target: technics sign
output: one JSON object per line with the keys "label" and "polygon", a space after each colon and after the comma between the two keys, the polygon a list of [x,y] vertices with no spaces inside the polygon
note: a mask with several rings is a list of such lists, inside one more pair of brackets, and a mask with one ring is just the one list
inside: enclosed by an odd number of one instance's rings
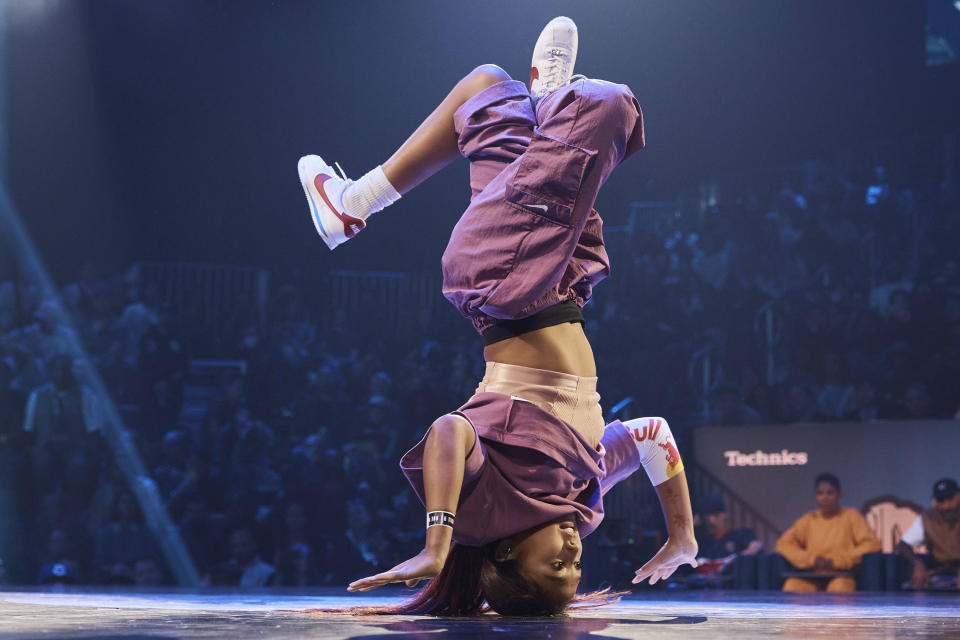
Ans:
{"label": "technics sign", "polygon": [[698,465],[782,529],[786,529],[802,514],[816,508],[812,484],[818,473],[833,472],[840,478],[843,488],[842,504],[860,509],[867,500],[889,494],[923,505],[929,505],[931,486],[938,478],[958,476],[957,453],[960,449],[960,423],[953,421],[918,421],[914,422],[843,423],[775,425],[744,427],[706,427],[695,429],[693,456]]}
{"label": "technics sign", "polygon": [[764,452],[759,450],[748,454],[735,450],[722,452],[727,459],[727,466],[781,466],[806,465],[808,461],[808,452],[791,452],[783,448],[780,452]]}

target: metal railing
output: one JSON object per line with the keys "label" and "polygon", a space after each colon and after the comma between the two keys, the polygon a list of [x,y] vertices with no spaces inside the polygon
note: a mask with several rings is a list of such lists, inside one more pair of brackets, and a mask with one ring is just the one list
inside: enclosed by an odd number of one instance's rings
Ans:
{"label": "metal railing", "polygon": [[772,552],[778,539],[783,531],[717,478],[701,467],[690,462],[685,464],[690,489],[692,496],[700,496],[711,493],[720,495],[726,503],[731,528],[748,528],[753,530],[757,539],[764,544],[764,550]]}
{"label": "metal railing", "polygon": [[334,321],[333,314],[339,310],[349,315],[376,310],[379,320],[379,325],[389,332],[395,333],[406,329],[406,324],[417,319],[409,317],[411,313],[432,315],[443,305],[447,305],[441,293],[441,276],[435,273],[419,273],[349,270],[331,270],[324,279],[324,302],[318,319],[322,322]]}
{"label": "metal railing", "polygon": [[203,319],[208,322],[216,321],[241,307],[255,307],[261,327],[265,324],[269,294],[269,271],[252,267],[217,265],[180,262],[139,262],[134,265],[134,272],[141,296],[145,295],[149,288],[154,288],[162,303],[173,311],[180,311],[191,305],[202,311]]}

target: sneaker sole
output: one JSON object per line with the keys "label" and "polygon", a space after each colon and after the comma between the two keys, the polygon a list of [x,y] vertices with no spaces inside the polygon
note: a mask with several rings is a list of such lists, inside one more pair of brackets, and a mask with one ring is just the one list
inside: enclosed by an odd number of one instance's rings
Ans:
{"label": "sneaker sole", "polygon": [[321,210],[328,213],[328,218],[331,217],[337,218],[329,210],[319,193],[310,193],[316,191],[312,184],[312,180],[307,174],[306,163],[302,157],[298,163],[298,173],[301,184],[311,212],[311,218],[318,234],[328,247],[329,249],[333,250],[340,244],[331,238],[327,233],[321,220]]}

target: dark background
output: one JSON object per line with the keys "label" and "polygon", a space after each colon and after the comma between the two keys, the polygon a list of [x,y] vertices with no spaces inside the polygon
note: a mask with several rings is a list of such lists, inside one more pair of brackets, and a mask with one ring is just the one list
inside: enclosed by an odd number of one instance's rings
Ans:
{"label": "dark background", "polygon": [[[0,553],[14,583],[172,584],[178,563],[163,561],[128,492],[131,486],[154,534],[175,522],[200,574],[213,585],[236,584],[254,546],[278,570],[279,585],[336,585],[394,565],[420,544],[423,512],[397,473],[397,459],[435,419],[470,397],[485,368],[476,337],[439,294],[439,255],[469,196],[465,162],[452,167],[373,219],[363,238],[330,252],[317,237],[293,169],[299,156],[316,152],[356,177],[385,160],[465,73],[491,61],[526,81],[533,42],[550,17],[567,14],[580,24],[579,72],[629,84],[645,109],[648,148],[616,172],[597,201],[615,275],[599,289],[586,315],[608,419],[664,415],[687,458],[694,504],[714,490],[729,498],[732,523],[748,527],[754,510],[769,542],[788,521],[788,510],[734,497],[770,474],[713,466],[723,447],[803,447],[816,455],[804,469],[772,470],[793,514],[809,509],[811,475],[829,469],[842,477],[850,506],[884,492],[925,504],[931,482],[951,468],[931,451],[955,452],[937,429],[917,438],[922,426],[960,419],[960,196],[960,71],[945,26],[960,27],[952,0],[677,0],[606,2],[407,2],[0,0],[0,148],[16,215],[0,200]],[[626,585],[666,536],[655,493],[640,473],[605,498],[606,526],[589,543],[603,560],[586,580]],[[864,477],[847,459],[853,450],[884,464],[907,455],[900,469]],[[12,232],[22,219],[57,285],[46,287],[29,243]],[[87,395],[89,387],[119,414],[102,425]],[[894,430],[910,424],[910,444],[885,436],[861,446],[857,440]],[[925,25],[925,5],[945,9],[951,18]],[[146,473],[157,481],[159,500],[137,479]],[[133,444],[115,456],[108,442]]]}
{"label": "dark background", "polygon": [[630,84],[645,110],[648,148],[612,177],[596,206],[610,225],[623,220],[633,199],[673,199],[678,188],[717,171],[771,166],[822,156],[859,141],[924,135],[954,128],[960,107],[960,74],[956,65],[928,69],[924,64],[923,2],[807,0],[528,2],[505,1],[217,2],[6,1],[7,125],[10,181],[15,202],[54,275],[62,280],[89,260],[109,270],[144,259],[253,264],[304,273],[331,268],[435,270],[448,231],[468,200],[465,163],[456,164],[377,219],[362,243],[327,252],[314,236],[295,174],[296,158],[310,152],[341,163],[352,178],[385,160],[458,79],[478,64],[492,62],[525,80],[532,46],[543,24],[557,14],[571,15],[581,29],[577,72]]}

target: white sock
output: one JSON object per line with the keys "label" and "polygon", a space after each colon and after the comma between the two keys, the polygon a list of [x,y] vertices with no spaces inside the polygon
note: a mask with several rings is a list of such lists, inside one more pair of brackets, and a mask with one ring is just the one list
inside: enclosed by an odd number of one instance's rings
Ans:
{"label": "white sock", "polygon": [[377,166],[345,189],[342,196],[342,205],[349,214],[365,220],[369,215],[379,211],[400,199],[401,196],[390,183],[385,175],[381,166]]}

